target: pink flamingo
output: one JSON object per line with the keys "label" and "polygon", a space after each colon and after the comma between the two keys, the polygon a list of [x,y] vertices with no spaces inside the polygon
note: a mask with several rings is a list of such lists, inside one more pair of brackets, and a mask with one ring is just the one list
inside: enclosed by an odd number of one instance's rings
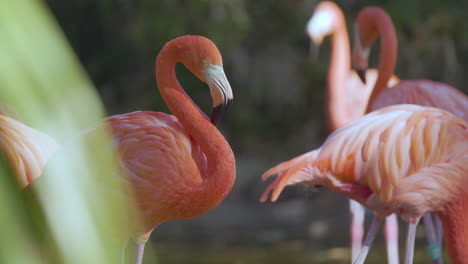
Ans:
{"label": "pink flamingo", "polygon": [[[403,80],[395,85],[387,85],[389,79],[393,74],[396,62],[397,50],[397,39],[393,24],[390,17],[383,9],[376,7],[366,7],[360,11],[355,23],[356,35],[352,61],[355,68],[360,72],[365,71],[368,64],[368,57],[372,46],[376,39],[381,35],[381,47],[379,68],[379,75],[369,99],[368,111],[372,111],[388,105],[399,104],[414,104],[437,107],[446,110],[455,114],[468,121],[468,97],[458,90],[448,85],[442,83],[425,80]],[[431,217],[427,214],[423,219],[425,224],[427,237],[431,249],[430,254],[434,263],[442,263],[440,251],[436,244],[441,244],[442,234],[441,228],[436,228],[435,235],[433,230]],[[440,223],[437,217],[435,223]]]}
{"label": "pink flamingo", "polygon": [[[364,115],[368,101],[371,92],[378,74],[376,69],[367,69],[365,72],[366,83],[364,85],[356,72],[351,69],[351,60],[348,33],[345,18],[343,13],[339,6],[335,3],[330,1],[324,1],[319,3],[315,9],[314,13],[307,25],[307,32],[312,41],[316,45],[320,45],[325,37],[331,36],[331,56],[327,79],[327,116],[329,131],[332,132],[350,121],[358,118]],[[350,232],[352,251],[352,261],[354,262],[358,255],[361,249],[364,232],[364,220],[365,208],[356,201],[350,200],[351,224]],[[387,251],[388,263],[395,264],[399,263],[398,250],[398,222],[395,215],[391,215],[386,219],[385,230],[385,234],[387,245]],[[387,84],[389,86],[395,85],[399,80],[396,76],[392,75]]]}
{"label": "pink flamingo", "polygon": [[[189,219],[205,213],[218,205],[229,194],[235,179],[235,159],[229,144],[215,126],[233,98],[231,88],[222,68],[222,58],[215,44],[206,38],[199,36],[183,36],[175,39],[167,43],[156,58],[156,79],[161,94],[174,116],[159,112],[142,111],[109,117],[105,120],[115,138],[123,165],[128,171],[127,177],[136,196],[136,201],[143,217],[144,227],[134,233],[138,246],[137,263],[142,263],[144,246],[154,228],[164,221],[180,219]],[[175,66],[178,62],[182,63],[195,75],[209,86],[213,101],[213,112],[211,120],[201,111],[182,89],[175,76]]]}
{"label": "pink flamingo", "polygon": [[[221,54],[214,43],[202,36],[183,36],[168,42],[162,49],[156,59],[156,79],[161,94],[174,116],[159,112],[141,111],[107,117],[102,124],[84,134],[84,139],[92,139],[98,129],[108,126],[114,138],[124,175],[115,177],[123,177],[133,191],[143,224],[134,228],[132,236],[138,245],[137,250],[136,263],[141,264],[144,253],[144,247],[152,232],[162,222],[179,219],[189,219],[203,214],[216,207],[229,193],[235,181],[235,160],[234,155],[227,141],[215,126],[220,120],[222,115],[229,106],[233,97],[232,91],[223,69]],[[185,92],[177,80],[175,73],[175,65],[179,62],[186,66],[190,71],[209,86],[213,102],[213,110],[211,119],[207,117]]]}
{"label": "pink flamingo", "polygon": [[[266,201],[271,193],[271,201],[276,201],[285,186],[294,184],[323,185],[332,190],[357,201],[376,212],[379,217],[371,224],[371,229],[377,229],[381,222],[380,218],[396,213],[409,223],[412,236],[420,218],[427,212],[435,212],[441,219],[445,233],[445,242],[452,264],[468,263],[468,192],[465,187],[468,183],[468,123],[454,114],[441,109],[415,105],[396,105],[383,108],[350,122],[330,135],[320,148],[273,167],[261,177],[265,179],[277,173],[277,178],[270,184],[261,197],[261,201]],[[412,254],[406,254],[406,263],[412,263]],[[412,253],[410,249],[414,244],[408,243],[406,253]],[[358,263],[363,263],[364,259],[358,259]],[[410,236],[409,241],[415,238]]]}
{"label": "pink flamingo", "polygon": [[416,104],[437,107],[445,109],[467,120],[468,110],[468,97],[457,89],[446,84],[427,80],[402,80],[394,85],[387,84],[389,79],[393,77],[393,72],[396,64],[397,48],[397,39],[394,27],[390,17],[384,10],[378,7],[366,7],[360,11],[355,23],[356,35],[352,59],[353,67],[359,72],[366,71],[371,47],[379,36],[381,37],[380,46],[380,61],[378,67],[379,74],[369,99],[368,110],[371,111],[381,107],[396,104]]}

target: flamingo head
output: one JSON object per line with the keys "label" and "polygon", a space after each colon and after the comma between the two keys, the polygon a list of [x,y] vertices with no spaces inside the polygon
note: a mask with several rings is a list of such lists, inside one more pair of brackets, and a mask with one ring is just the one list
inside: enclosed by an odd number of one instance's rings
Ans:
{"label": "flamingo head", "polygon": [[361,32],[360,27],[357,22],[355,25],[354,43],[354,47],[352,53],[352,67],[357,73],[363,83],[366,83],[365,74],[366,69],[367,71],[368,65],[368,60],[370,53],[373,40],[370,42],[366,39],[361,37],[366,34]]}
{"label": "flamingo head", "polygon": [[314,12],[314,13],[308,22],[306,28],[306,32],[310,39],[310,51],[314,58],[317,58],[320,45],[322,44],[324,38],[332,34],[337,26],[337,21],[343,20],[343,15],[339,8],[334,2],[328,1],[324,1],[319,3]]}
{"label": "flamingo head", "polygon": [[354,26],[354,45],[352,53],[352,67],[356,70],[365,84],[364,73],[368,66],[368,60],[370,53],[372,47],[379,35],[379,27],[384,26],[378,22],[383,20],[391,24],[391,20],[386,12],[380,8],[370,6],[362,9],[357,16]]}
{"label": "flamingo head", "polygon": [[336,27],[338,27],[338,23],[340,20],[343,21],[343,17],[342,13],[339,8],[334,2],[328,1],[323,1],[317,5],[313,15],[308,22],[306,27],[306,31],[312,42],[316,45],[321,45],[324,38],[332,34]]}
{"label": "flamingo head", "polygon": [[187,43],[184,56],[182,56],[181,62],[195,75],[202,81],[208,84],[213,102],[213,108],[211,118],[211,122],[216,126],[219,122],[224,112],[228,109],[232,102],[233,98],[232,90],[229,82],[225,74],[223,67],[221,54],[215,44],[210,40],[201,36],[185,36]]}

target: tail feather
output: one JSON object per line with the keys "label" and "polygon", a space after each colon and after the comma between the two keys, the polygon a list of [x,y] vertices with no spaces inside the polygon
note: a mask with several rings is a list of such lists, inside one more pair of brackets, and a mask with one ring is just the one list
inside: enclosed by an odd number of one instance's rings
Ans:
{"label": "tail feather", "polygon": [[302,170],[308,163],[316,158],[320,150],[314,150],[316,151],[309,152],[293,159],[282,163],[266,171],[262,176],[262,180],[265,180],[273,175],[277,175],[276,179],[271,183],[263,193],[260,199],[260,202],[265,202],[271,194],[270,200],[275,203],[282,191],[286,186],[310,180],[310,176],[308,173],[304,173]]}
{"label": "tail feather", "polygon": [[58,145],[54,139],[43,133],[27,126],[11,118],[0,114],[0,150],[5,156],[21,187],[24,188],[41,174],[44,167],[48,160],[55,152],[58,148]]}
{"label": "tail feather", "polygon": [[264,173],[261,178],[263,181],[272,176],[276,174],[280,175],[285,172],[298,163],[304,159],[308,157],[306,156],[311,154],[309,153],[311,152],[304,154],[294,158],[288,161],[283,162],[271,168]]}

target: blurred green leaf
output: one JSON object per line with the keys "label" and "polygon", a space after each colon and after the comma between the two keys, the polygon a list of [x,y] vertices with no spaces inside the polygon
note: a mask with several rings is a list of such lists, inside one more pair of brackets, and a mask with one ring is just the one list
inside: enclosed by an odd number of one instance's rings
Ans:
{"label": "blurred green leaf", "polygon": [[30,212],[34,209],[21,203],[23,192],[19,192],[11,182],[14,176],[4,170],[2,172],[1,196],[0,233],[5,234],[0,241],[0,263],[47,263],[51,262],[66,263],[119,263],[121,249],[129,233],[130,217],[136,213],[129,211],[131,200],[118,175],[119,171],[110,137],[107,131],[101,129],[86,137],[86,141],[78,141],[84,128],[92,127],[104,117],[103,109],[92,84],[86,75],[53,19],[40,0],[0,1],[0,104],[11,106],[26,124],[48,133],[58,141],[62,148],[59,152],[48,164],[47,171],[32,184],[37,191],[36,195],[46,219],[47,227],[43,232],[49,232],[50,238],[41,241],[47,245],[30,241],[28,231],[33,226],[31,217],[38,216]]}

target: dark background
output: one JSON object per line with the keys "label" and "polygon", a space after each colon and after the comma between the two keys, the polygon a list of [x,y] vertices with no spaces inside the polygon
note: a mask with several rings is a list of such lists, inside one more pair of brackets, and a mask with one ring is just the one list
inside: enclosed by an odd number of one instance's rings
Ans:
{"label": "dark background", "polygon": [[[308,0],[270,0],[258,1],[236,0],[115,0],[78,0],[74,1],[48,0],[48,4],[74,50],[97,88],[109,115],[139,110],[168,111],[157,90],[154,78],[154,63],[157,53],[166,42],[181,35],[194,34],[206,36],[215,42],[223,55],[224,67],[234,93],[234,103],[219,127],[230,143],[236,155],[238,172],[236,184],[228,199],[213,211],[198,219],[165,223],[153,233],[153,245],[148,247],[145,259],[148,264],[158,258],[163,263],[286,263],[348,263],[348,212],[346,199],[325,189],[317,191],[306,187],[292,187],[287,189],[276,204],[259,204],[258,198],[267,185],[258,178],[264,171],[277,163],[320,146],[327,134],[324,117],[325,78],[329,59],[329,40],[324,41],[317,62],[309,58],[309,40],[305,33],[305,25],[318,1]],[[350,33],[354,18],[361,8],[368,5],[377,5],[384,8],[392,17],[399,39],[398,63],[394,73],[402,79],[414,79],[425,78],[450,84],[466,93],[468,61],[468,32],[466,25],[467,3],[463,0],[425,0],[355,1],[338,1],[346,16]],[[181,66],[176,69],[181,84],[204,111],[210,111],[211,99],[205,85]],[[385,261],[382,237],[370,255],[370,264]],[[425,244],[422,235],[418,241],[417,258],[424,263],[427,259],[424,250]],[[376,67],[376,47],[372,54],[371,65]],[[401,250],[403,246],[404,227],[402,223]]]}

